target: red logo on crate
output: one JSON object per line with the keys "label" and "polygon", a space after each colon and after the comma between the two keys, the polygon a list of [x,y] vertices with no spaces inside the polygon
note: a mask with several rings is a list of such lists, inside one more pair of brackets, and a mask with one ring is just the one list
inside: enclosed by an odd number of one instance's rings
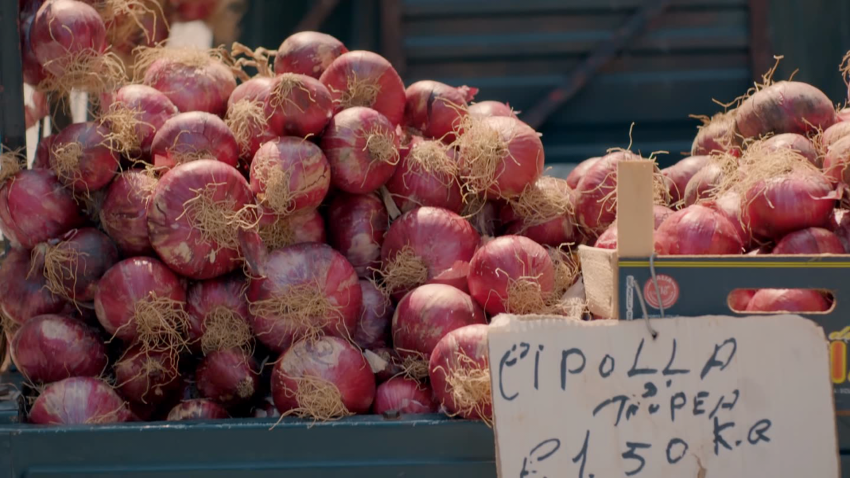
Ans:
{"label": "red logo on crate", "polygon": [[[660,290],[661,303],[664,309],[672,307],[677,301],[679,297],[679,287],[676,281],[670,276],[659,273],[656,277]],[[659,301],[655,286],[651,278],[646,283],[643,290],[645,299],[648,305],[655,309],[659,309]]]}

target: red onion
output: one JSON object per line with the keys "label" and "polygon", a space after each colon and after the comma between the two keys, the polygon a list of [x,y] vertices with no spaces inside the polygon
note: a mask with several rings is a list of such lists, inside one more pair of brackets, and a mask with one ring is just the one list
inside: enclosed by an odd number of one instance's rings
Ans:
{"label": "red onion", "polygon": [[354,343],[359,347],[366,349],[371,349],[387,347],[391,340],[391,328],[393,315],[395,310],[391,301],[371,281],[362,279],[359,281],[362,297],[362,305],[360,317],[353,338]]}
{"label": "red onion", "polygon": [[850,108],[842,108],[836,112],[837,120],[838,121],[850,121]]}
{"label": "red onion", "polygon": [[417,286],[427,283],[446,283],[465,290],[465,276],[458,276],[458,271],[465,271],[480,241],[480,237],[468,222],[455,213],[440,208],[421,207],[408,212],[399,217],[390,227],[385,237],[381,250],[383,287],[398,297]]}
{"label": "red onion", "polygon": [[738,312],[744,312],[748,310],[749,304],[756,292],[756,290],[748,289],[735,289],[728,295],[728,304],[731,310]]}
{"label": "red onion", "polygon": [[177,109],[167,96],[157,90],[145,85],[128,85],[121,88],[114,94],[111,104],[101,120],[108,125],[111,132],[107,137],[111,148],[130,158],[146,160],[150,161],[152,144],[157,131],[162,128],[166,121],[178,113]]}
{"label": "red onion", "polygon": [[790,133],[805,134],[814,130],[824,130],[836,122],[836,115],[832,103],[824,93],[813,86],[801,82],[781,81],[762,88],[745,100],[737,110],[735,122],[737,130],[744,138],[760,137],[770,133]]}
{"label": "red onion", "polygon": [[178,114],[167,120],[157,132],[152,142],[151,155],[154,159],[154,164],[158,169],[175,167],[173,166],[198,159],[214,159],[234,167],[239,164],[239,148],[233,134],[222,119],[212,114],[201,112],[191,112]]}
{"label": "red onion", "polygon": [[359,350],[344,340],[336,337],[324,337],[314,341],[302,341],[295,344],[278,360],[272,373],[272,394],[276,407],[284,416],[291,415],[318,420],[329,420],[355,414],[369,412],[376,392],[374,376],[369,365]]}
{"label": "red onion", "polygon": [[66,306],[66,301],[50,292],[46,285],[46,281],[43,275],[38,273],[43,267],[43,256],[32,256],[30,251],[14,248],[7,252],[0,266],[0,281],[4,286],[3,294],[0,294],[0,312],[16,324],[24,324],[34,317],[44,314],[57,314],[63,312]]}
{"label": "red onion", "polygon": [[747,189],[743,197],[742,219],[757,236],[777,239],[790,232],[808,227],[818,227],[826,225],[833,210],[836,197],[828,180],[818,172],[797,171],[760,180]]}
{"label": "red onion", "polygon": [[688,182],[683,192],[682,200],[685,207],[693,205],[716,194],[722,183],[726,180],[727,169],[722,162],[734,160],[734,158],[728,155],[716,161],[711,161],[694,174]]}
{"label": "red onion", "polygon": [[376,348],[378,349],[364,351],[364,356],[369,363],[372,370],[375,374],[378,383],[385,382],[393,377],[398,376],[404,373],[402,366],[402,361],[397,352],[391,348]]}
{"label": "red onion", "polygon": [[33,50],[31,38],[32,25],[35,19],[36,12],[44,2],[32,2],[32,4],[25,9],[22,8],[20,14],[20,37],[22,61],[22,69],[24,82],[33,86],[37,86],[43,81],[51,76],[42,66],[35,54]]}
{"label": "red onion", "polygon": [[747,311],[764,312],[801,312],[805,313],[822,312],[829,310],[831,306],[830,302],[824,297],[823,293],[817,290],[807,289],[761,289],[757,291],[748,304]]}
{"label": "red onion", "polygon": [[283,137],[263,144],[257,152],[251,165],[250,174],[250,186],[265,212],[283,217],[296,213],[316,209],[328,193],[331,180],[331,170],[327,159],[319,147],[308,141],[293,137]]}
{"label": "red onion", "polygon": [[509,104],[496,101],[483,101],[481,102],[476,102],[469,106],[468,113],[470,116],[482,118],[483,117],[499,116],[512,117],[516,117],[515,113]]}
{"label": "red onion", "polygon": [[326,242],[325,224],[322,215],[315,210],[280,218],[273,214],[263,214],[260,219],[259,234],[268,249],[272,250],[307,242],[317,242],[322,243]]}
{"label": "red onion", "polygon": [[347,48],[337,39],[327,34],[310,31],[302,31],[287,37],[279,47],[274,64],[274,70],[277,74],[290,73],[296,73],[310,76],[314,78],[319,78],[335,59],[341,55],[348,52]]}
{"label": "red onion", "polygon": [[716,211],[728,219],[737,232],[745,249],[752,244],[753,240],[752,233],[749,227],[742,220],[741,196],[736,191],[732,190],[724,193],[715,199],[701,203],[702,206],[708,207]]}
{"label": "red onion", "polygon": [[98,285],[98,281],[104,273],[118,261],[118,251],[116,246],[106,235],[94,228],[73,229],[60,238],[36,246],[34,254],[40,255],[44,265],[41,271],[31,271],[31,274],[43,274],[46,286],[53,294],[75,302],[93,302]]}
{"label": "red onion", "polygon": [[381,251],[385,233],[389,227],[389,219],[387,211],[382,201],[374,195],[354,195],[343,193],[336,196],[330,205],[328,213],[329,244],[342,253],[354,268],[359,277],[372,277],[372,268],[380,267]]}
{"label": "red onion", "polygon": [[487,320],[484,312],[469,295],[451,286],[440,284],[427,284],[417,288],[406,294],[398,304],[392,320],[392,336],[395,349],[405,361],[406,372],[411,378],[422,379],[427,377],[427,361],[432,351],[442,337],[453,330],[472,324],[486,324]]}
{"label": "red onion", "polygon": [[724,215],[704,206],[694,205],[676,212],[667,218],[658,228],[655,234],[655,251],[663,255],[708,255],[739,254],[743,253],[743,244],[737,231],[730,221]]}
{"label": "red onion", "polygon": [[599,161],[602,157],[592,157],[577,164],[569,174],[566,180],[569,188],[574,189],[577,187],[581,179],[591,167]]}
{"label": "red onion", "polygon": [[48,385],[34,403],[29,413],[29,422],[36,424],[66,425],[79,424],[89,425],[133,421],[133,415],[126,406],[122,398],[107,384],[99,379],[87,377],[72,377]]}
{"label": "red onion", "polygon": [[489,422],[492,418],[492,399],[490,385],[490,370],[488,356],[487,325],[476,324],[460,328],[449,333],[438,343],[431,355],[429,366],[429,376],[435,397],[449,414],[469,419],[482,419]]}
{"label": "red onion", "polygon": [[661,170],[661,172],[668,180],[668,192],[671,204],[676,204],[685,198],[685,191],[690,180],[702,169],[709,163],[709,156],[690,156],[679,161],[672,166]]}
{"label": "red onion", "polygon": [[250,401],[259,389],[259,379],[258,366],[255,359],[247,352],[238,348],[215,351],[207,355],[200,363],[196,373],[198,389],[203,397],[208,398],[222,404],[228,408],[240,405]]}
{"label": "red onion", "polygon": [[699,131],[692,144],[691,152],[691,156],[708,155],[712,153],[728,153],[734,156],[740,156],[741,152],[739,144],[740,142],[735,129],[735,118],[737,113],[736,109],[731,111],[718,113],[710,118],[706,117],[698,117],[703,121],[703,125],[698,127]]}
{"label": "red onion", "polygon": [[542,174],[544,166],[544,155],[543,146],[538,133],[524,123],[512,117],[488,117],[481,119],[471,119],[467,121],[463,132],[453,145],[458,149],[461,179],[467,183],[466,188],[473,193],[486,193],[489,198],[510,198],[518,196],[527,185],[531,184]]}
{"label": "red onion", "polygon": [[83,224],[84,220],[70,191],[64,187],[51,171],[43,170],[25,170],[17,173],[12,177],[0,184],[0,232],[14,245],[29,249],[39,243],[61,235],[70,230]]}
{"label": "red onion", "polygon": [[147,206],[158,181],[150,174],[136,170],[130,170],[118,175],[108,189],[100,209],[100,222],[106,232],[115,242],[122,253],[126,256],[147,255],[153,252],[148,234],[147,217]]}
{"label": "red onion", "polygon": [[165,93],[181,113],[197,111],[210,113],[222,117],[226,112],[228,99],[236,86],[235,78],[231,70],[221,59],[221,53],[215,50],[207,51],[191,48],[163,48],[158,47],[145,49],[137,54],[135,68],[137,77],[141,77],[143,83]]}
{"label": "red onion", "polygon": [[577,222],[591,235],[602,233],[616,219],[616,203],[617,169],[619,161],[642,161],[641,157],[628,151],[616,151],[601,158],[588,169],[579,181],[574,191],[575,197],[575,213]]}
{"label": "red onion", "polygon": [[850,184],[850,154],[850,136],[846,136],[837,140],[828,147],[823,164],[823,170],[827,177],[835,183]]}
{"label": "red onion", "polygon": [[528,186],[518,198],[508,201],[507,205],[502,211],[502,222],[508,225],[505,234],[527,236],[539,244],[557,246],[564,243],[575,243],[577,233],[572,214],[573,206],[573,195],[565,180],[546,176],[542,176],[533,184]]}
{"label": "red onion", "polygon": [[400,162],[390,180],[386,183],[386,187],[401,212],[406,212],[419,206],[440,207],[455,212],[460,212],[464,206],[458,174],[458,166],[452,154],[443,143],[414,136],[408,147],[400,149]]}
{"label": "red onion", "polygon": [[182,384],[179,378],[176,356],[169,351],[147,350],[139,346],[134,346],[125,351],[123,355],[114,366],[116,381],[116,387],[123,396],[133,403],[158,405],[162,403],[176,395]]}
{"label": "red onion", "polygon": [[388,119],[393,126],[400,124],[403,119],[405,107],[405,90],[403,82],[396,71],[386,59],[375,53],[367,51],[351,51],[341,55],[333,61],[321,75],[319,79],[331,93],[335,104],[334,113],[353,107],[367,107],[375,110]]}
{"label": "red onion", "polygon": [[464,209],[461,213],[481,236],[483,241],[487,237],[495,237],[502,226],[500,219],[500,212],[504,207],[503,201],[487,201],[476,199],[467,203]]}
{"label": "red onion", "polygon": [[783,237],[776,245],[772,252],[774,254],[809,254],[813,255],[824,254],[845,254],[845,249],[838,236],[826,229],[816,227],[812,227],[790,233]]}
{"label": "red onion", "polygon": [[842,139],[850,134],[850,122],[843,120],[826,129],[821,136],[820,141],[821,147],[824,152],[828,151],[831,145]]}
{"label": "red onion", "polygon": [[240,273],[232,275],[193,283],[187,290],[187,311],[191,319],[188,336],[194,350],[207,354],[220,350],[226,350],[234,348],[251,349],[253,335],[248,323],[249,312],[245,292],[248,283]]}
{"label": "red onion", "polygon": [[287,349],[293,342],[305,338],[313,338],[324,333],[348,338],[355,330],[362,303],[362,296],[355,271],[343,256],[324,244],[304,243],[272,251],[266,260],[248,258],[249,264],[261,261],[250,281],[247,295],[253,330],[258,339],[272,351],[280,353]]}
{"label": "red onion", "polygon": [[204,399],[190,399],[182,402],[173,408],[168,414],[166,421],[181,421],[210,420],[225,419],[230,417],[226,410],[220,405],[210,400]]}
{"label": "red onion", "polygon": [[148,228],[152,246],[164,262],[179,274],[195,279],[207,279],[225,274],[240,266],[240,254],[237,234],[240,228],[250,227],[255,222],[254,213],[249,206],[253,204],[253,197],[246,180],[235,168],[214,160],[200,160],[179,165],[161,177],[147,209]]}
{"label": "red onion", "polygon": [[77,320],[59,315],[40,315],[26,322],[15,333],[11,345],[12,358],[19,371],[29,380],[34,383],[50,383],[70,377],[98,377],[104,372],[108,363],[107,350],[97,331]]}
{"label": "red onion", "polygon": [[106,5],[119,3],[118,9],[113,8],[114,19],[111,26],[107,23],[107,34],[108,42],[124,61],[125,65],[130,65],[134,63],[133,50],[139,47],[154,47],[165,42],[169,38],[170,30],[168,23],[160,6],[161,1],[157,0],[109,0]]}
{"label": "red onion", "polygon": [[[618,233],[616,221],[604,232],[597,239],[594,247],[606,249],[617,249],[618,243]],[[674,211],[666,207],[658,205],[653,205],[654,223],[654,230],[657,230],[662,223],[670,216],[674,213]]]}
{"label": "red onion", "polygon": [[477,251],[470,264],[470,271],[468,281],[471,296],[491,315],[502,313],[526,314],[543,312],[550,300],[554,287],[555,272],[553,263],[546,249],[530,239],[520,236],[502,236],[489,242]]}
{"label": "red onion", "polygon": [[278,136],[276,124],[282,123],[282,118],[269,103],[269,97],[273,80],[269,77],[258,76],[242,83],[234,89],[228,100],[225,122],[232,132],[240,148],[240,156],[246,163],[250,163],[256,152],[262,144],[272,140]]}
{"label": "red onion", "polygon": [[109,129],[94,122],[72,124],[55,135],[50,152],[50,165],[60,180],[65,184],[73,188],[74,192],[84,194],[101,189],[110,183],[119,167],[119,156],[107,147],[107,139],[110,134]]}
{"label": "red onion", "polygon": [[393,412],[401,414],[424,414],[437,412],[437,406],[433,401],[431,388],[427,385],[404,377],[395,377],[378,386],[373,407],[373,412],[380,415],[389,412]]}
{"label": "red onion", "polygon": [[52,148],[52,145],[57,135],[53,134],[39,139],[38,145],[37,145],[33,161],[30,169],[50,169],[50,152]]}
{"label": "red onion", "polygon": [[274,131],[279,135],[289,135],[304,138],[308,136],[321,134],[333,116],[334,105],[331,93],[321,82],[310,76],[292,73],[284,73],[272,79],[269,101],[269,105],[274,108],[274,114],[278,116],[280,121],[273,124]]}
{"label": "red onion", "polygon": [[344,191],[355,194],[362,194],[375,191],[387,182],[393,174],[399,161],[399,139],[392,124],[377,111],[362,107],[353,107],[336,114],[332,119],[321,141],[321,147],[329,159],[332,175],[332,182],[334,186]]}
{"label": "red onion", "polygon": [[456,139],[455,131],[460,130],[462,118],[467,114],[467,103],[473,99],[478,89],[465,86],[453,87],[446,84],[430,80],[423,80],[411,84],[405,91],[406,98],[405,115],[404,120],[406,125],[419,131],[424,137],[451,142]]}
{"label": "red onion", "polygon": [[814,165],[820,168],[822,161],[813,143],[803,135],[792,133],[786,133],[773,136],[765,140],[763,144],[767,151],[772,152],[782,148],[790,149],[797,152]]}
{"label": "red onion", "polygon": [[106,272],[100,282],[109,286],[97,288],[94,305],[98,321],[109,334],[129,344],[138,341],[148,350],[168,348],[173,348],[175,353],[181,351],[185,346],[186,341],[184,336],[188,328],[189,318],[185,311],[186,301],[186,294],[179,278],[161,262],[153,258],[137,257],[121,261]]}

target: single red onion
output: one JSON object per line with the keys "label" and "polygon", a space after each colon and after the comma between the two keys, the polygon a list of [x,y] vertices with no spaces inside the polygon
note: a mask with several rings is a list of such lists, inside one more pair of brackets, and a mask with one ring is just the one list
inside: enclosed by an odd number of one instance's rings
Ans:
{"label": "single red onion", "polygon": [[279,47],[274,64],[274,70],[276,74],[293,73],[307,75],[318,79],[334,60],[343,54],[348,52],[347,48],[337,39],[327,34],[311,31],[301,31],[287,37]]}
{"label": "single red onion", "polygon": [[362,305],[360,317],[352,341],[359,347],[365,349],[371,349],[387,347],[391,341],[391,332],[392,320],[395,309],[391,301],[370,280],[359,280],[362,298]]}
{"label": "single red onion", "polygon": [[826,153],[833,144],[847,136],[850,135],[850,122],[847,120],[843,120],[826,129],[820,137],[820,143],[821,149]]}
{"label": "single red onion", "polygon": [[455,132],[461,128],[461,122],[467,114],[467,103],[473,99],[478,89],[465,86],[453,87],[446,84],[430,80],[423,80],[412,84],[405,90],[406,100],[404,121],[407,126],[420,132],[424,137],[439,140],[443,140],[450,143],[456,139]]}
{"label": "single red onion", "polygon": [[422,207],[408,212],[399,217],[390,227],[385,237],[381,250],[383,287],[399,298],[409,290],[426,283],[445,283],[462,289],[466,288],[465,272],[472,257],[480,242],[480,237],[470,224],[457,214],[440,208]]}
{"label": "single red onion", "polygon": [[791,133],[804,134],[816,130],[824,130],[836,122],[836,115],[832,102],[822,91],[811,85],[801,82],[779,81],[759,90],[748,98],[737,108],[735,122],[738,133],[745,138],[761,137],[769,133]]}
{"label": "single red onion", "polygon": [[824,297],[823,293],[817,290],[807,289],[760,289],[754,295],[748,304],[747,311],[762,312],[801,312],[805,313],[820,312],[824,312],[830,309],[831,305],[829,301]]}
{"label": "single red onion", "polygon": [[123,255],[130,257],[137,255],[147,255],[153,252],[148,233],[147,218],[147,206],[156,187],[157,179],[150,174],[136,170],[131,170],[119,174],[108,189],[100,209],[100,223],[107,234],[114,240]]}
{"label": "single red onion", "polygon": [[315,210],[280,218],[273,214],[265,214],[261,215],[259,226],[259,234],[268,249],[272,250],[302,243],[311,242],[325,243],[327,239],[324,220],[321,214]]}
{"label": "single red onion", "polygon": [[182,402],[171,409],[166,419],[168,421],[185,421],[225,419],[230,417],[226,410],[220,405],[210,400],[204,399],[190,399]]}
{"label": "single red onion", "polygon": [[238,232],[240,228],[250,227],[256,222],[255,212],[249,208],[254,202],[248,183],[242,175],[233,167],[218,161],[210,160],[199,160],[177,166],[164,175],[158,183],[147,209],[148,228],[152,246],[167,265],[180,274],[195,279],[207,279],[223,275],[239,267],[241,254],[239,249]]}
{"label": "single red onion", "polygon": [[130,158],[141,159],[151,162],[151,149],[154,138],[158,130],[162,128],[166,121],[178,113],[177,109],[167,96],[157,90],[145,85],[126,85],[118,90],[112,97],[112,101],[101,120],[109,127],[110,133],[107,137],[111,148],[116,151]]}
{"label": "single red onion", "polygon": [[[723,164],[719,161],[709,161],[707,164],[694,174],[688,182],[682,196],[683,204],[685,207],[690,206],[709,198],[715,194],[720,186],[726,179],[726,172]],[[732,156],[726,156],[726,158],[731,160]]]}
{"label": "single red onion", "polygon": [[385,186],[401,212],[406,212],[419,206],[439,207],[460,213],[464,205],[458,173],[458,166],[453,154],[443,143],[433,140],[424,140],[415,135],[408,147],[400,149],[400,163]]}
{"label": "single red onion", "polygon": [[391,412],[402,414],[424,414],[437,412],[437,404],[433,402],[431,386],[403,377],[395,377],[379,385],[377,389],[372,411],[379,415]]}
{"label": "single red onion", "polygon": [[73,425],[82,424],[89,425],[133,421],[133,415],[126,406],[122,398],[106,383],[99,379],[87,377],[73,377],[49,384],[38,397],[30,410],[28,418],[29,422],[36,424],[65,425]]}
{"label": "single red onion", "polygon": [[741,156],[740,141],[736,133],[735,118],[737,113],[736,109],[731,111],[718,113],[710,118],[706,117],[701,117],[703,125],[697,128],[699,131],[692,144],[691,153],[692,156],[707,155],[714,153],[728,153],[734,156]]}
{"label": "single red onion", "polygon": [[[304,243],[272,251],[267,258],[247,258],[255,277],[250,278],[247,296],[252,327],[257,338],[272,351],[281,353],[297,340],[329,334],[348,338],[354,333],[362,304],[362,295],[355,271],[345,258],[327,245],[312,243]],[[247,250],[246,256],[254,252]]]}
{"label": "single red onion", "polygon": [[314,135],[320,135],[331,120],[334,110],[333,96],[329,90],[318,80],[310,76],[293,73],[283,73],[272,79],[268,103],[274,110],[274,114],[279,120],[272,124],[273,130],[279,135],[288,135],[303,138]]}
{"label": "single red onion", "polygon": [[555,270],[547,250],[527,237],[509,235],[494,239],[479,249],[471,261],[468,282],[471,296],[490,314],[509,313],[520,314],[539,313],[544,311],[554,289]]}
{"label": "single red onion", "polygon": [[515,113],[509,104],[496,101],[479,101],[469,106],[468,113],[470,116],[482,118],[483,117],[499,116],[512,117],[516,117]]}
{"label": "single red onion", "polygon": [[690,180],[704,167],[709,163],[709,156],[690,156],[679,161],[672,166],[661,170],[661,172],[668,180],[668,192],[671,204],[676,204],[685,198],[685,191]]}
{"label": "single red onion", "polygon": [[323,337],[314,341],[302,341],[295,344],[279,359],[273,370],[271,388],[276,408],[284,415],[291,415],[318,420],[329,420],[355,414],[368,412],[374,399],[376,388],[374,375],[369,365],[359,350],[345,340],[335,337]]}
{"label": "single red onion", "polygon": [[327,156],[331,168],[333,185],[337,188],[353,194],[365,194],[376,190],[386,183],[393,174],[399,161],[399,140],[394,127],[385,116],[373,109],[361,107],[353,107],[335,114],[321,140],[321,147]]}
{"label": "single red onion", "polygon": [[837,235],[824,228],[812,227],[793,232],[786,235],[777,243],[772,252],[774,254],[808,254],[812,255],[827,254],[845,254],[845,248]]}
{"label": "single red onion", "polygon": [[84,221],[72,194],[57,178],[50,170],[23,170],[0,184],[0,232],[14,245],[29,249],[41,242],[60,236],[69,230],[82,225]]}
{"label": "single red onion", "polygon": [[765,140],[763,144],[767,151],[772,152],[783,148],[790,149],[797,152],[814,165],[820,168],[822,165],[822,161],[813,143],[803,135],[794,133],[783,133],[771,137]]}
{"label": "single red onion", "polygon": [[251,164],[250,175],[250,189],[256,196],[265,213],[273,214],[284,217],[297,213],[316,209],[322,202],[329,190],[331,179],[331,169],[327,159],[320,148],[311,142],[296,137],[282,137],[266,143],[259,148]]}
{"label": "single red onion", "polygon": [[116,389],[132,403],[158,405],[174,397],[180,389],[182,384],[179,377],[178,364],[175,355],[169,351],[147,350],[137,345],[126,350],[123,355],[115,364]]}
{"label": "single red onion", "polygon": [[245,297],[247,282],[242,274],[237,274],[196,282],[189,286],[187,293],[187,311],[191,319],[188,335],[193,350],[200,351],[205,355],[219,350],[228,350],[234,348],[250,349],[253,337],[248,321],[249,314],[247,301]]}
{"label": "single red onion", "polygon": [[56,134],[51,147],[49,160],[51,167],[61,181],[79,194],[86,194],[103,188],[111,182],[119,167],[119,156],[107,146],[110,129],[93,122],[72,124]]}
{"label": "single red onion", "polygon": [[490,385],[490,369],[488,357],[488,326],[477,324],[456,329],[445,336],[437,345],[431,355],[429,366],[429,376],[435,397],[448,413],[469,419],[482,419],[486,421],[492,421],[492,399]]}
{"label": "single red onion", "polygon": [[199,365],[196,372],[198,389],[203,397],[213,400],[229,408],[249,402],[259,390],[259,377],[258,366],[255,359],[244,350],[236,348],[215,351],[206,355]]}
{"label": "single red onion", "polygon": [[30,319],[17,330],[11,343],[11,356],[18,370],[29,380],[34,383],[49,383],[72,377],[97,377],[104,373],[108,363],[107,351],[103,341],[96,330],[75,319],[59,315],[41,315]]}
{"label": "single red onion", "polygon": [[[594,245],[594,247],[606,249],[617,249],[618,243],[618,231],[616,221],[598,237]],[[674,213],[674,211],[666,207],[658,205],[653,205],[654,223],[654,230],[657,230],[666,219]]]}
{"label": "single red onion", "polygon": [[742,214],[742,221],[751,228],[753,233],[761,237],[777,239],[791,232],[808,227],[820,227],[826,225],[833,210],[837,196],[826,177],[817,171],[799,171],[779,175],[756,182],[744,192],[742,200],[743,207]]}
{"label": "single red onion", "polygon": [[45,266],[39,271],[31,271],[31,274],[43,274],[47,289],[56,295],[75,302],[92,302],[101,276],[118,261],[118,250],[114,242],[105,234],[94,228],[72,229],[60,238],[37,245],[33,253],[40,256]]}
{"label": "single red onion", "polygon": [[338,56],[326,69],[319,78],[331,93],[335,104],[334,113],[336,114],[345,109],[355,107],[367,107],[373,109],[385,117],[394,126],[402,123],[405,107],[405,90],[403,82],[396,71],[386,59],[375,53],[367,51],[351,51]]}
{"label": "single red onion", "polygon": [[66,301],[60,297],[52,294],[46,285],[46,281],[43,275],[39,273],[43,268],[43,257],[38,255],[34,256],[27,250],[13,248],[7,252],[0,266],[0,281],[4,286],[3,294],[0,294],[0,312],[16,324],[24,324],[34,317],[46,314],[57,314],[62,313],[66,306]]}
{"label": "single red onion", "polygon": [[183,163],[199,159],[214,159],[234,167],[239,165],[239,147],[233,134],[224,121],[212,114],[201,112],[190,112],[175,115],[163,124],[154,137],[151,148],[151,153],[155,166],[159,169],[167,169]]}
{"label": "single red onion", "polygon": [[574,208],[572,191],[567,185],[566,180],[542,175],[534,184],[528,186],[519,197],[508,201],[506,206],[502,210],[502,222],[507,225],[505,233],[509,235],[519,235],[527,237],[542,245],[559,246],[560,244],[576,242],[578,233],[572,212]]}
{"label": "single red onion", "polygon": [[157,47],[146,49],[138,53],[135,66],[137,74],[142,77],[142,83],[164,92],[181,113],[197,111],[210,113],[220,117],[225,115],[227,108],[227,101],[237,84],[232,71],[221,59],[219,53],[192,48],[164,48]]}
{"label": "single red onion", "polygon": [[750,302],[757,291],[752,289],[735,289],[730,294],[728,298],[728,304],[731,310],[738,312],[743,312],[747,311]]}
{"label": "single red onion", "polygon": [[672,214],[660,225],[655,233],[655,249],[657,253],[664,255],[708,255],[743,254],[743,244],[737,231],[725,215],[707,207],[699,205],[693,205]]}
{"label": "single red onion", "polygon": [[601,158],[588,169],[579,181],[574,191],[575,197],[575,214],[577,222],[592,236],[602,233],[616,219],[616,202],[617,170],[619,161],[642,161],[641,157],[628,151],[616,151]]}
{"label": "single red onion", "polygon": [[574,189],[577,187],[581,179],[592,166],[602,158],[600,157],[591,157],[577,164],[569,174],[566,179],[568,187]]}
{"label": "single red onion", "polygon": [[234,89],[228,100],[225,122],[232,132],[239,146],[241,159],[246,163],[250,163],[256,152],[262,144],[275,139],[278,135],[273,125],[280,122],[281,118],[269,104],[269,96],[271,91],[272,77],[257,76],[243,82]]}
{"label": "single red onion", "polygon": [[37,13],[31,27],[30,36],[31,44],[36,57],[45,70],[58,77],[70,75],[72,71],[87,66],[88,60],[100,56],[106,48],[106,28],[97,11],[86,3],[70,0],[52,0],[44,3]]}
{"label": "single red onion", "polygon": [[385,233],[389,227],[389,217],[383,202],[376,195],[356,195],[341,193],[334,198],[329,207],[328,214],[329,244],[342,253],[354,268],[359,277],[371,277],[373,273],[372,269],[380,267],[381,251]]}

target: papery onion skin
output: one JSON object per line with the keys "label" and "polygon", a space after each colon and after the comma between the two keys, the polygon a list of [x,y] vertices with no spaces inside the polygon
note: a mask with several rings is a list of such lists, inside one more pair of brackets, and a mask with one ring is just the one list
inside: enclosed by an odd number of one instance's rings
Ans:
{"label": "papery onion skin", "polygon": [[378,386],[372,412],[379,415],[389,412],[394,412],[402,414],[412,414],[435,413],[438,407],[433,401],[431,388],[427,385],[402,377],[394,377]]}
{"label": "papery onion skin", "polygon": [[29,422],[35,424],[64,425],[90,425],[133,421],[133,415],[125,405],[124,401],[110,386],[100,379],[85,377],[72,377],[48,385],[35,401],[28,415]]}
{"label": "papery onion skin", "polygon": [[0,294],[0,311],[13,322],[17,324],[24,324],[34,317],[46,314],[60,314],[66,307],[67,301],[51,293],[47,288],[44,276],[38,272],[43,269],[43,257],[39,255],[34,256],[28,251],[21,249],[13,248],[7,252],[0,266],[0,281],[4,286],[3,294]]}
{"label": "papery onion skin", "polygon": [[376,268],[380,266],[381,256],[381,248],[384,241],[384,237],[389,227],[389,218],[386,208],[381,200],[376,195],[353,195],[342,193],[335,197],[328,210],[328,223],[329,243],[346,257],[360,277],[372,277],[372,272],[370,268]]}
{"label": "papery onion skin", "polygon": [[655,234],[655,251],[663,255],[705,255],[740,254],[744,251],[740,236],[729,220],[723,215],[705,206],[693,205],[676,212],[667,218],[658,228]]}
{"label": "papery onion skin", "polygon": [[148,233],[147,218],[147,205],[153,193],[157,180],[152,175],[136,170],[131,170],[119,174],[109,187],[101,207],[100,216],[101,225],[105,231],[115,242],[120,250],[125,256],[148,255],[153,252]]}
{"label": "papery onion skin", "polygon": [[[449,414],[459,414],[462,418],[473,419],[490,419],[492,415],[492,406],[490,394],[483,394],[482,401],[477,403],[472,407],[467,406],[463,407],[455,401],[448,378],[459,371],[473,367],[478,368],[480,379],[489,374],[489,364],[487,344],[487,337],[488,325],[471,325],[456,330],[446,335],[437,345],[431,355],[429,366],[429,378],[436,398],[446,409]],[[468,360],[460,358],[465,356]]]}
{"label": "papery onion skin", "polygon": [[168,421],[214,420],[230,418],[230,416],[222,406],[210,400],[204,399],[190,399],[182,402],[171,409],[166,419]]}
{"label": "papery onion skin", "polygon": [[824,228],[812,227],[793,232],[788,234],[778,241],[772,252],[774,254],[809,254],[813,255],[824,254],[845,254],[845,248],[837,235]]}
{"label": "papery onion skin", "polygon": [[337,39],[332,36],[323,33],[311,31],[301,31],[287,37],[279,47],[274,64],[274,70],[276,74],[288,73],[295,73],[307,75],[318,79],[333,61],[341,55],[348,52],[347,48]]}
{"label": "papery onion skin", "polygon": [[[372,108],[383,115],[394,125],[398,125],[403,121],[405,100],[405,90],[403,82],[396,71],[386,59],[375,53],[361,50],[347,52],[336,58],[327,68],[319,78],[332,94],[335,103],[334,114],[338,113],[346,108],[361,106]],[[352,93],[348,84],[354,80],[361,84],[366,83],[377,90],[376,95],[355,95],[352,100],[346,101],[344,95]]]}
{"label": "papery onion skin", "polygon": [[831,306],[830,304],[820,291],[809,289],[761,289],[757,291],[748,304],[747,311],[762,312],[823,312],[829,310]]}
{"label": "papery onion skin", "polygon": [[151,148],[151,153],[155,166],[159,169],[167,169],[173,167],[182,162],[187,155],[207,159],[214,159],[234,167],[239,165],[239,148],[234,136],[223,120],[217,116],[203,112],[189,112],[175,115],[165,122],[154,137]]}

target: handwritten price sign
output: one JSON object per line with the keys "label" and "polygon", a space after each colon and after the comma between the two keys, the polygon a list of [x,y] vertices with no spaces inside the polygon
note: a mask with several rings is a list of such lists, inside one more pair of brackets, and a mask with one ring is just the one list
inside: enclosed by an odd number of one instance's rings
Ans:
{"label": "handwritten price sign", "polygon": [[834,413],[826,341],[822,330],[807,319],[795,316],[737,318],[721,317],[682,318],[651,320],[658,337],[652,339],[644,321],[608,321],[582,322],[543,318],[531,320],[499,315],[490,328],[489,344],[499,471],[501,478],[531,478],[710,477],[739,478],[797,476],[837,477],[839,473]]}

